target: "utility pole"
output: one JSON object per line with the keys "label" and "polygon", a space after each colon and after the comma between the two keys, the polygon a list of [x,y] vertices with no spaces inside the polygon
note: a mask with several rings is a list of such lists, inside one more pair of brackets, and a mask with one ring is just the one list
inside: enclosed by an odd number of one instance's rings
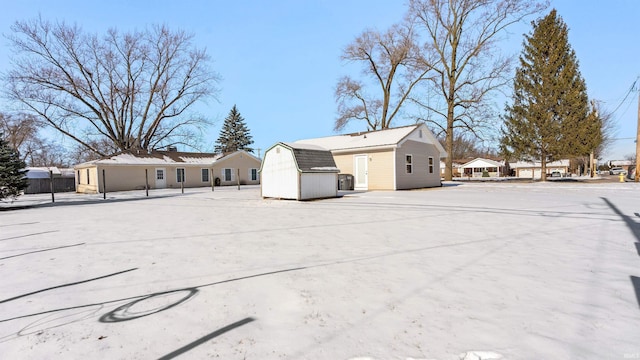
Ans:
{"label": "utility pole", "polygon": [[634,181],[639,183],[640,179],[640,87],[637,87],[638,95],[638,123],[636,141],[636,164],[635,177]]}

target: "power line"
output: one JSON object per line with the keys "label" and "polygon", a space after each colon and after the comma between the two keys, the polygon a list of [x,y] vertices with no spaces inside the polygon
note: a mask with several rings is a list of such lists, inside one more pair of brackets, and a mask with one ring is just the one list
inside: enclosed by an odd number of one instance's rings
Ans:
{"label": "power line", "polygon": [[612,111],[611,115],[613,116],[618,109],[622,106],[632,92],[635,91],[637,82],[638,82],[638,79],[640,79],[640,75],[634,82],[631,86],[623,99],[617,107]]}

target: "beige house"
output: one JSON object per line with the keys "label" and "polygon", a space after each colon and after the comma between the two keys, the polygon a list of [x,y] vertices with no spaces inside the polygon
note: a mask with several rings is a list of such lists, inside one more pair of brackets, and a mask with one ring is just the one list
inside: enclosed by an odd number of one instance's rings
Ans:
{"label": "beige house", "polygon": [[444,149],[429,129],[423,124],[416,124],[397,128],[295,141],[299,144],[307,144],[319,146],[331,151],[337,167],[341,174],[352,174],[354,178],[354,190],[395,190],[441,186],[440,165],[440,159],[446,157],[446,153]]}
{"label": "beige house", "polygon": [[260,184],[259,170],[261,165],[261,160],[253,155],[243,150],[239,150],[219,158],[214,162],[212,167],[215,184],[224,186],[227,185],[256,185]]}
{"label": "beige house", "polygon": [[258,170],[261,160],[244,151],[238,151],[225,156],[219,154],[179,152],[175,151],[129,151],[119,153],[109,157],[80,164],[74,167],[76,186],[76,193],[101,193],[105,191],[120,191],[150,189],[212,186],[212,181],[219,185],[254,184],[259,184]]}

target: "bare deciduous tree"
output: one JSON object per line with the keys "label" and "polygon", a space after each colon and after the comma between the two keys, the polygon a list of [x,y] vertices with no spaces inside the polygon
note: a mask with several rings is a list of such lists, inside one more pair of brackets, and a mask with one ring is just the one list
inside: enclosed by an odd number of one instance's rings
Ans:
{"label": "bare deciduous tree", "polygon": [[20,160],[25,162],[29,166],[68,166],[66,159],[66,148],[47,139],[39,132],[45,124],[35,116],[27,113],[18,113],[14,114],[0,113],[0,133],[4,134],[7,145],[16,150],[19,156]]}
{"label": "bare deciduous tree", "polygon": [[446,136],[445,149],[449,155],[445,163],[445,180],[452,180],[452,158],[454,139],[454,129],[463,128],[481,137],[482,127],[487,125],[487,121],[496,117],[491,114],[491,94],[507,83],[512,59],[500,56],[496,46],[500,35],[506,27],[544,9],[547,5],[531,0],[409,0],[409,14],[424,30],[424,48],[434,52],[437,61],[432,64],[437,75],[429,78],[432,82],[432,88],[438,93],[437,97],[426,100],[413,99],[435,117],[423,119],[442,129]]}
{"label": "bare deciduous tree", "polygon": [[[492,158],[498,157],[497,150],[487,146],[482,146],[482,143],[470,133],[457,132],[454,137],[453,148],[451,155],[452,159],[457,160],[467,160],[467,159],[480,157],[493,159]],[[442,131],[437,137],[441,144],[445,142],[445,135]]]}
{"label": "bare deciduous tree", "polygon": [[116,149],[125,150],[137,148],[147,149],[180,143],[193,146],[194,136],[208,121],[187,112],[194,103],[216,93],[215,85],[219,77],[207,67],[209,58],[205,51],[191,45],[192,36],[182,31],[172,31],[165,26],[155,26],[142,32],[121,33],[112,28],[104,37],[83,33],[81,28],[63,23],[51,23],[39,18],[31,21],[16,22],[9,37],[15,55],[12,68],[3,78],[9,86],[7,93],[9,98],[22,104],[24,108],[45,120],[47,124],[99,155],[108,155],[94,145],[107,138]]}
{"label": "bare deciduous tree", "polygon": [[616,125],[613,118],[612,113],[605,109],[603,107],[601,102],[596,100],[591,101],[592,110],[599,119],[600,130],[601,136],[601,141],[595,150],[594,153],[597,158],[600,158],[608,149],[612,145],[615,140],[615,135]]}
{"label": "bare deciduous tree", "polygon": [[[348,76],[341,78],[336,86],[335,95],[338,105],[338,116],[335,122],[334,130],[341,130],[352,120],[361,120],[366,122],[369,130],[384,129],[389,128],[392,121],[399,111],[413,89],[429,70],[428,62],[422,59],[414,40],[414,34],[411,23],[395,24],[384,33],[372,30],[366,30],[344,49],[341,58],[345,61],[362,63],[363,67],[362,75],[373,82],[368,83],[354,79]],[[371,86],[375,90],[371,92],[366,92]]]}
{"label": "bare deciduous tree", "polygon": [[4,133],[5,139],[10,147],[11,147],[17,151],[21,160],[25,161],[29,154],[30,149],[34,147],[33,144],[42,142],[41,141],[39,134],[40,129],[45,125],[36,117],[30,114],[22,113],[13,114],[0,113],[0,133]]}

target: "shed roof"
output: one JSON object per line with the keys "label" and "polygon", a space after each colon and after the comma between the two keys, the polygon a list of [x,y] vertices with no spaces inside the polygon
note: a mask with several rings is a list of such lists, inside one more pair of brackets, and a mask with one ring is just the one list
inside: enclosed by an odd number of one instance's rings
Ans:
{"label": "shed roof", "polygon": [[274,146],[281,145],[290,149],[293,153],[298,170],[301,172],[315,173],[320,172],[339,172],[334,160],[333,156],[329,150],[314,145],[293,143],[287,143],[279,142],[267,151],[271,150]]}

